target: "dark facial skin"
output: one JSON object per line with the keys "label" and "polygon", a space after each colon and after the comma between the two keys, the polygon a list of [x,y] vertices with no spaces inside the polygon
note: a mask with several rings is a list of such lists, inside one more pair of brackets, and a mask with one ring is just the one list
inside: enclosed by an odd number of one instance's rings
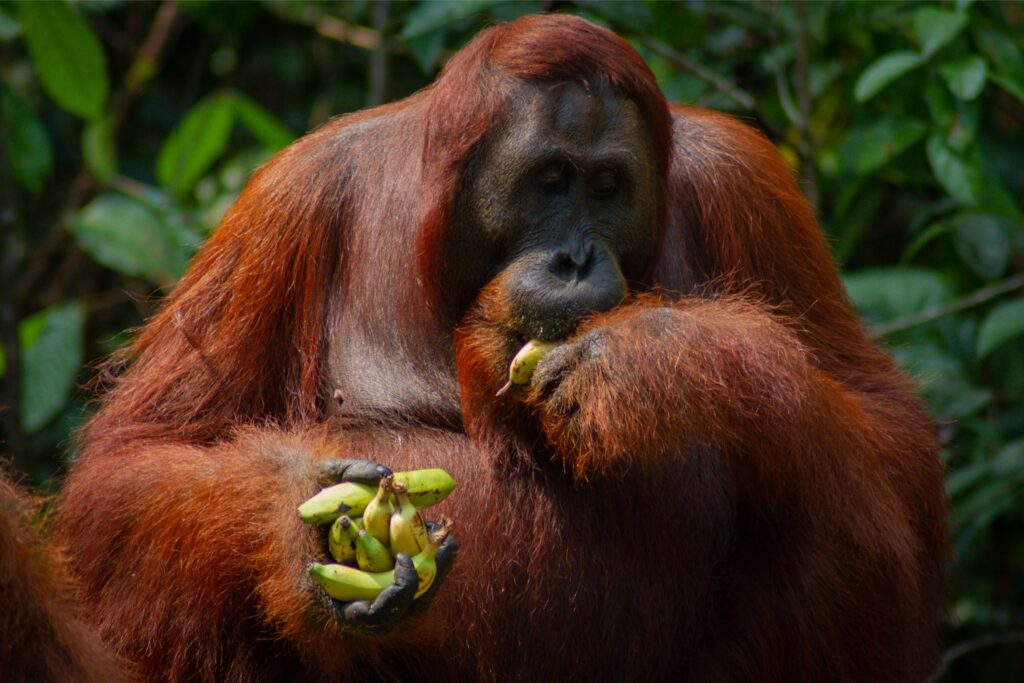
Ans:
{"label": "dark facial skin", "polygon": [[656,206],[652,151],[643,120],[633,102],[609,90],[590,90],[575,82],[523,85],[511,103],[506,119],[490,133],[467,169],[457,205],[450,253],[455,291],[476,293],[487,284],[498,289],[508,311],[504,325],[524,339],[557,340],[568,336],[585,315],[615,307],[627,293],[627,280],[639,278],[654,247]]}

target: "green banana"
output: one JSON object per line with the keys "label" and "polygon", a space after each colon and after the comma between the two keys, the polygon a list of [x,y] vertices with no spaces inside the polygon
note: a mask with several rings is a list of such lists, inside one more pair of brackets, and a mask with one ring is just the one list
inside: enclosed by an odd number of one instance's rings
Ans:
{"label": "green banana", "polygon": [[326,564],[314,563],[310,565],[309,572],[312,578],[325,589],[330,596],[340,601],[374,600],[381,591],[394,583],[394,571],[370,573],[341,564]]}
{"label": "green banana", "polygon": [[382,572],[394,567],[393,559],[389,550],[367,531],[360,529],[357,534],[355,549],[355,558],[360,569],[369,572]]}
{"label": "green banana", "polygon": [[[394,570],[372,573],[339,564],[331,564],[311,563],[309,570],[310,575],[332,597],[340,601],[373,600],[383,590],[394,583]],[[450,532],[452,521],[442,516],[439,520],[440,529],[431,535],[427,546],[423,551],[412,558],[419,580],[415,597],[419,597],[429,589],[436,577],[437,570],[435,558],[437,550]]]}
{"label": "green banana", "polygon": [[390,519],[395,509],[392,494],[393,476],[381,477],[376,495],[366,506],[363,516],[363,528],[386,547],[390,545]]}
{"label": "green banana", "polygon": [[504,394],[514,385],[523,385],[529,383],[538,363],[552,350],[558,346],[560,342],[546,342],[534,339],[529,341],[520,349],[512,360],[509,367],[508,380],[496,394],[498,397]]}
{"label": "green banana", "polygon": [[[298,510],[303,521],[310,524],[319,524],[330,523],[342,515],[347,515],[352,518],[359,516],[374,497],[376,490],[374,486],[350,482],[343,482],[325,488],[302,504]],[[445,499],[455,487],[455,482],[443,469],[429,468],[395,473],[395,479],[406,485],[412,502],[419,508],[433,505]]]}
{"label": "green banana", "polygon": [[396,481],[406,486],[410,500],[417,508],[428,507],[443,501],[455,488],[455,481],[447,472],[439,468],[428,468],[409,471],[397,472],[394,476]]}
{"label": "green banana", "polygon": [[338,562],[352,562],[356,560],[356,539],[359,529],[358,525],[346,515],[342,515],[334,522],[328,534],[328,544],[331,555]]}
{"label": "green banana", "polygon": [[428,544],[428,534],[425,522],[422,515],[412,503],[409,498],[406,487],[398,481],[391,486],[395,497],[395,511],[390,518],[390,545],[393,553],[405,553],[412,557],[422,551]]}

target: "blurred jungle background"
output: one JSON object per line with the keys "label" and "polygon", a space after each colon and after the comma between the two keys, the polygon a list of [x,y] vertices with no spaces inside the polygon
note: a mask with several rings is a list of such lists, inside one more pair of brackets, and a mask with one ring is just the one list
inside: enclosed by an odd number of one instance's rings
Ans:
{"label": "blurred jungle background", "polygon": [[70,456],[72,431],[90,411],[88,385],[96,361],[125,342],[169,290],[257,165],[300,135],[339,114],[400,98],[430,83],[448,56],[487,24],[538,11],[574,12],[619,31],[646,57],[669,99],[732,112],[762,129],[778,146],[817,208],[852,298],[877,337],[889,346],[904,368],[921,380],[926,401],[941,427],[951,503],[950,521],[956,556],[941,679],[952,681],[1024,680],[1024,116],[1024,4],[977,2],[496,2],[487,0],[430,2],[15,2],[0,0],[0,306],[3,444],[25,483],[50,491]]}

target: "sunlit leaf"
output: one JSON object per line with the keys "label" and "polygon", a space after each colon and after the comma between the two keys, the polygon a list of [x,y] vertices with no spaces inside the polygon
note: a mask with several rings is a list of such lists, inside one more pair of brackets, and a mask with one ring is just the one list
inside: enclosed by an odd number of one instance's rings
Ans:
{"label": "sunlit leaf", "polygon": [[919,54],[909,51],[896,51],[880,57],[869,65],[857,80],[854,91],[855,99],[860,102],[867,101],[895,80],[923,64],[924,60]]}
{"label": "sunlit leaf", "polygon": [[947,61],[939,65],[939,72],[948,85],[952,93],[962,100],[969,101],[977,97],[984,87],[987,77],[987,66],[984,60],[976,55],[971,55],[959,59]]}
{"label": "sunlit leaf", "polygon": [[295,134],[265,109],[251,99],[243,95],[236,93],[231,96],[239,120],[246,129],[265,146],[269,149],[275,151],[279,150],[291,143],[295,138]]}
{"label": "sunlit leaf", "polygon": [[62,108],[83,118],[96,119],[103,113],[108,91],[108,81],[105,56],[101,44],[86,22],[75,13],[66,2],[18,2],[18,17],[22,25],[30,56],[45,90]]}
{"label": "sunlit leaf", "polygon": [[236,108],[234,100],[226,95],[215,95],[196,104],[171,133],[160,150],[156,163],[156,175],[159,183],[180,195],[190,191],[218,157],[226,150],[233,127]]}
{"label": "sunlit leaf", "polygon": [[117,174],[117,162],[112,125],[109,118],[102,118],[88,123],[82,131],[82,153],[85,164],[97,179],[108,184]]}
{"label": "sunlit leaf", "polygon": [[100,196],[78,212],[70,222],[68,228],[80,246],[98,262],[117,271],[163,285],[171,284],[179,277],[192,253],[195,245],[183,244],[179,234],[146,205],[136,199],[113,193]]}
{"label": "sunlit leaf", "polygon": [[967,21],[967,14],[959,11],[949,11],[933,7],[923,7],[916,11],[913,16],[915,32],[924,56],[930,56],[953,40],[965,26]]}

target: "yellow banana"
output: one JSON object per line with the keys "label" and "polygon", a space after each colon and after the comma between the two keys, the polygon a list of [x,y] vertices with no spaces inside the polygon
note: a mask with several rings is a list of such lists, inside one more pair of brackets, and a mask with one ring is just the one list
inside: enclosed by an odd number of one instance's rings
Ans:
{"label": "yellow banana", "polygon": [[323,587],[330,596],[340,601],[374,600],[381,591],[394,583],[394,571],[370,573],[340,564],[328,564],[312,563],[309,570],[312,578]]}
{"label": "yellow banana", "polygon": [[428,534],[423,516],[410,500],[405,486],[399,482],[395,482],[392,487],[395,498],[395,511],[390,518],[390,546],[393,553],[406,553],[411,557],[416,555],[428,545]]}
{"label": "yellow banana", "polygon": [[447,472],[439,468],[426,468],[417,470],[398,472],[394,475],[396,481],[406,486],[410,500],[417,508],[428,507],[444,500],[455,489],[455,481]]}
{"label": "yellow banana", "polygon": [[[373,600],[381,591],[394,583],[394,570],[372,573],[339,564],[330,564],[312,563],[309,568],[310,576],[334,598],[342,601],[365,600]],[[419,597],[428,590],[436,577],[437,568],[435,560],[436,552],[451,529],[451,521],[443,517],[439,521],[441,528],[430,536],[429,543],[423,551],[412,558],[413,564],[419,579],[415,597]]]}
{"label": "yellow banana", "polygon": [[393,476],[381,477],[376,496],[366,505],[363,516],[363,528],[386,547],[390,545],[390,519],[395,509],[392,492]]}
{"label": "yellow banana", "polygon": [[391,554],[386,547],[367,531],[360,529],[357,533],[355,552],[356,561],[360,569],[370,572],[382,572],[392,568],[394,564]]}
{"label": "yellow banana", "polygon": [[355,522],[346,515],[342,515],[333,524],[328,534],[328,544],[331,555],[337,562],[350,563],[356,560],[356,540],[359,528]]}
{"label": "yellow banana", "polygon": [[546,342],[534,339],[529,341],[520,349],[512,360],[509,367],[509,378],[505,385],[497,392],[497,396],[503,395],[514,385],[523,385],[530,382],[537,365],[549,352],[558,346],[559,342]]}
{"label": "yellow banana", "polygon": [[[359,516],[374,497],[376,490],[373,486],[351,482],[343,482],[323,489],[300,506],[299,513],[304,522],[311,524],[331,523],[341,515],[347,515],[351,518]],[[410,500],[419,508],[433,505],[445,499],[455,487],[455,482],[444,470],[435,468],[394,473],[395,479],[406,485],[409,491]]]}

